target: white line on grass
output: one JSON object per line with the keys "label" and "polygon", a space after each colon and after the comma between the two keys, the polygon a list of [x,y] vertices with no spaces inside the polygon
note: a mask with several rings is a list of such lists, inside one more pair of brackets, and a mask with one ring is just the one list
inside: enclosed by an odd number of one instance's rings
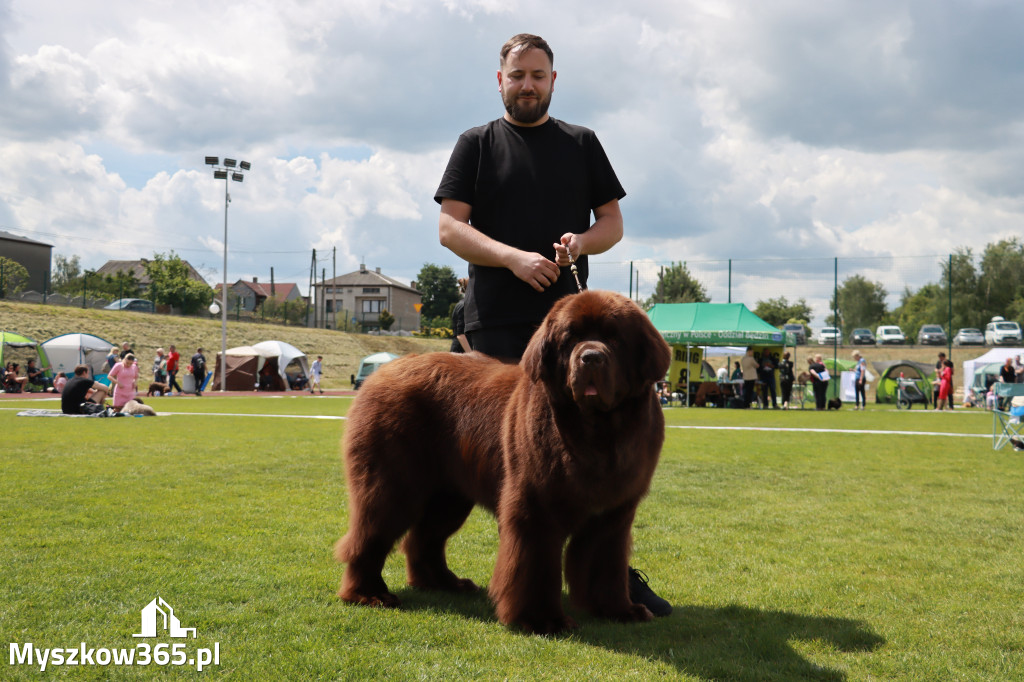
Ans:
{"label": "white line on grass", "polygon": [[794,427],[761,427],[739,426],[708,426],[686,425],[666,425],[666,428],[679,429],[714,430],[747,431],[809,432],[818,433],[833,433],[862,435],[866,434],[873,435],[900,435],[923,436],[934,436],[976,438],[992,438],[992,434],[972,434],[937,432],[902,431],[855,429],[798,428]]}

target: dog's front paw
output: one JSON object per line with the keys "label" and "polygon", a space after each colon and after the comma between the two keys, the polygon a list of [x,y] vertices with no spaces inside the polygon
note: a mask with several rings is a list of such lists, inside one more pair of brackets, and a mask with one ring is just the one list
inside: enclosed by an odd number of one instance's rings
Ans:
{"label": "dog's front paw", "polygon": [[549,635],[560,633],[578,628],[578,624],[569,616],[562,615],[556,616],[537,618],[525,618],[515,623],[530,634]]}
{"label": "dog's front paw", "polygon": [[617,619],[623,622],[646,622],[655,619],[653,614],[644,604],[632,604],[630,608],[619,616]]}
{"label": "dog's front paw", "polygon": [[353,591],[344,591],[339,591],[338,596],[344,601],[350,603],[374,607],[391,608],[397,608],[401,606],[401,601],[397,596],[387,591],[375,594],[363,594]]}

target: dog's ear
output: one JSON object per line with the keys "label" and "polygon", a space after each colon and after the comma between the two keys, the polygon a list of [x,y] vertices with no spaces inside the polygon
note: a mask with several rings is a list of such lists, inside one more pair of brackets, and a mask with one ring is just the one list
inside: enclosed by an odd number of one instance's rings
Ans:
{"label": "dog's ear", "polygon": [[633,343],[641,377],[642,383],[646,385],[662,380],[668,371],[671,364],[671,349],[642,309],[630,300],[629,304],[635,308],[631,315],[636,319],[630,326],[635,337]]}
{"label": "dog's ear", "polygon": [[556,315],[549,314],[541,325],[534,333],[521,360],[520,365],[524,371],[533,382],[549,382],[554,378],[553,371],[559,361],[559,348],[562,338]]}

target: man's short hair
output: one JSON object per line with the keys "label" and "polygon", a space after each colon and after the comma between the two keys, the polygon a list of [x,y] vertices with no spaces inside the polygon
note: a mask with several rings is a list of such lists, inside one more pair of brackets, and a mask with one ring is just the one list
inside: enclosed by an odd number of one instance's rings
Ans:
{"label": "man's short hair", "polygon": [[89,366],[84,364],[80,364],[75,367],[74,372],[74,376],[82,376],[86,375],[89,371]]}
{"label": "man's short hair", "polygon": [[522,33],[514,36],[507,41],[502,47],[500,51],[500,65],[503,67],[507,58],[510,53],[518,51],[524,51],[530,49],[541,49],[548,57],[553,67],[553,53],[547,42],[539,36],[531,34]]}

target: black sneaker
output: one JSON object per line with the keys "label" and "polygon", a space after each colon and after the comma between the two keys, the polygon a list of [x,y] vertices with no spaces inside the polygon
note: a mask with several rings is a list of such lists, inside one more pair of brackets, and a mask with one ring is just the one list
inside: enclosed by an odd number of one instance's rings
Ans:
{"label": "black sneaker", "polygon": [[645,605],[656,617],[662,617],[670,615],[672,611],[672,607],[668,601],[655,594],[648,584],[648,578],[644,572],[629,566],[629,595],[632,602]]}
{"label": "black sneaker", "polygon": [[1024,440],[1018,436],[1010,436],[1009,441],[1016,451],[1024,451]]}

